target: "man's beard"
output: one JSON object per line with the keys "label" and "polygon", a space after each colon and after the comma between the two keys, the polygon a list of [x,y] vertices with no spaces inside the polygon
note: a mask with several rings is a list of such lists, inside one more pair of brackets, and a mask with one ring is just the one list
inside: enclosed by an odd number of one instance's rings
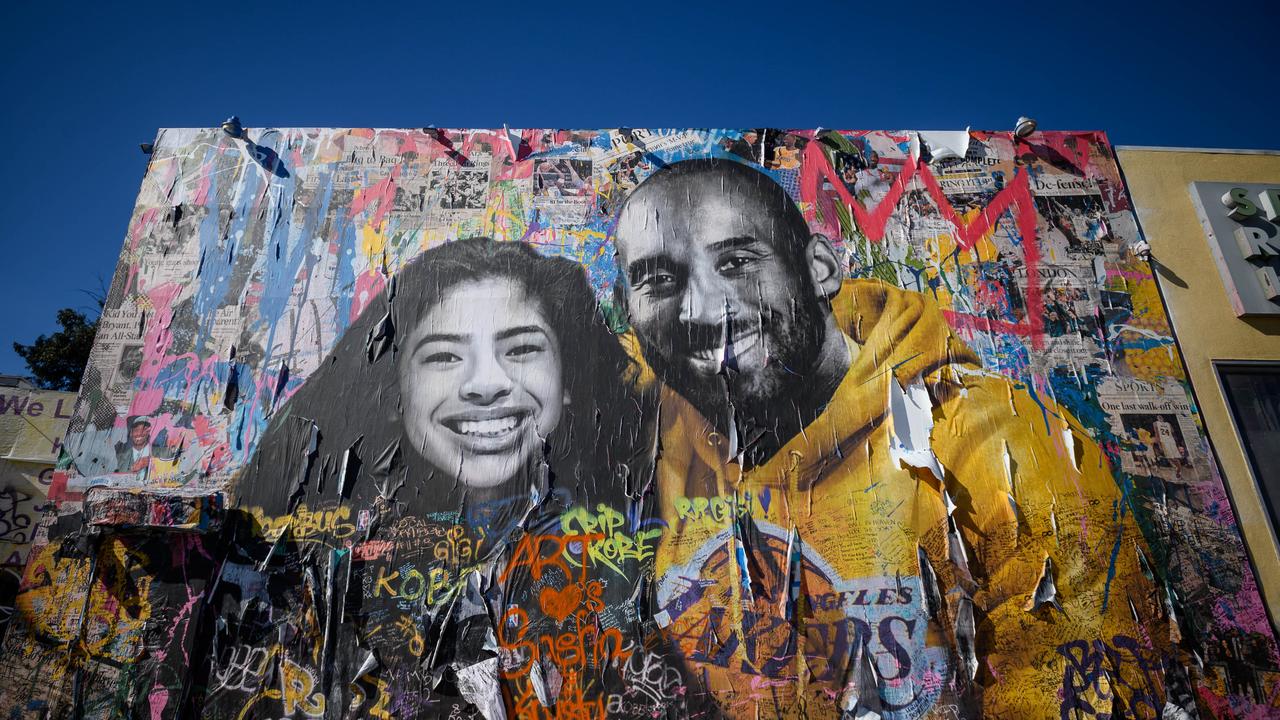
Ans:
{"label": "man's beard", "polygon": [[[718,375],[709,375],[695,371],[687,359],[695,352],[720,341],[726,330],[718,326],[693,326],[683,323],[677,328],[669,355],[662,354],[648,342],[643,342],[646,359],[662,381],[690,402],[705,418],[722,431],[728,431],[733,423],[740,431],[745,427],[782,433],[813,418],[803,418],[797,403],[811,382],[825,339],[822,309],[816,296],[802,293],[794,307],[795,313],[792,317],[764,316],[760,318],[760,340],[769,351],[764,365],[738,370],[731,345],[726,350],[726,357]],[[735,331],[731,323],[728,337]]]}

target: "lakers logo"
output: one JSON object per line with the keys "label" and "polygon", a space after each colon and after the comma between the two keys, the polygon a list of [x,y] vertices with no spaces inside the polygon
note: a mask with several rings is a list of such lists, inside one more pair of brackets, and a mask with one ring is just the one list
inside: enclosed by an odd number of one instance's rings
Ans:
{"label": "lakers logo", "polygon": [[721,685],[758,700],[763,694],[779,708],[819,707],[839,697],[848,679],[852,658],[859,648],[872,659],[880,685],[881,705],[889,717],[911,717],[920,714],[935,702],[949,673],[941,636],[931,627],[921,604],[919,580],[915,577],[842,579],[829,562],[779,529],[761,521],[750,538],[727,529],[706,541],[686,564],[661,568],[658,587],[659,621],[688,664],[715,688]]}

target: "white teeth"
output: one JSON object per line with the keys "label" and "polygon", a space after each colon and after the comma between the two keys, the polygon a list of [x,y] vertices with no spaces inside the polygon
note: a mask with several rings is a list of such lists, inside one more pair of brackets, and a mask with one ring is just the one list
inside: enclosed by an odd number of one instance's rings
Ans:
{"label": "white teeth", "polygon": [[[728,349],[728,345],[695,351],[692,354],[693,359],[700,362],[724,362]],[[737,355],[755,345],[758,336],[757,332],[749,332],[734,338],[732,345]]]}
{"label": "white teeth", "polygon": [[517,416],[512,415],[499,418],[474,421],[459,421],[457,424],[460,432],[465,435],[484,436],[494,437],[513,430],[518,424]]}

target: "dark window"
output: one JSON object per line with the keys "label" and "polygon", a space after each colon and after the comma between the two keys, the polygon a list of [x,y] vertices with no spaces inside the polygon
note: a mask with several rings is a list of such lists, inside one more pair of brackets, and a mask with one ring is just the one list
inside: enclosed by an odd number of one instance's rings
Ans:
{"label": "dark window", "polygon": [[1265,363],[1247,364],[1230,364],[1220,363],[1216,365],[1233,419],[1255,478],[1259,485],[1270,515],[1273,529],[1280,528],[1280,364]]}

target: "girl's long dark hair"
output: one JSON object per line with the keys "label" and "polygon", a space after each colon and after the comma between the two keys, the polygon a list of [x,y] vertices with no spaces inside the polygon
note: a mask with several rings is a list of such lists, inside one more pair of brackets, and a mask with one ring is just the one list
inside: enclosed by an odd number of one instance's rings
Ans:
{"label": "girl's long dark hair", "polygon": [[[402,435],[402,399],[397,370],[403,341],[414,325],[459,284],[493,278],[511,279],[519,283],[555,332],[561,350],[562,378],[571,400],[560,423],[547,440],[545,458],[551,470],[553,484],[585,503],[597,495],[621,499],[622,485],[635,480],[649,448],[647,423],[651,403],[632,389],[636,368],[607,324],[582,267],[571,259],[543,256],[524,243],[470,237],[433,248],[406,264],[349,328],[301,389],[279,408],[234,490],[238,505],[260,507],[267,515],[283,515],[300,496],[311,502],[344,494],[373,501],[375,494],[425,511],[457,509],[461,495],[451,472],[431,467]],[[319,433],[315,455],[307,456],[312,422]]]}

